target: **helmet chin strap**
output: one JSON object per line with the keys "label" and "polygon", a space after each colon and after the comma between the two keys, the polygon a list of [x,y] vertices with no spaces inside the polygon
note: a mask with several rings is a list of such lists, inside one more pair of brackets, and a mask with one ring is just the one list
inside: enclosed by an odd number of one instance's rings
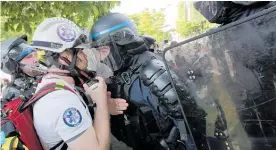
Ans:
{"label": "helmet chin strap", "polygon": [[90,80],[96,76],[96,72],[94,71],[83,71],[79,69],[76,65],[77,56],[78,52],[78,50],[74,50],[72,54],[73,55],[71,63],[67,58],[63,57],[58,57],[67,63],[70,66],[61,65],[62,69],[64,69],[70,71],[70,76],[75,80],[75,84],[77,85],[81,85],[85,83],[86,81]]}
{"label": "helmet chin strap", "polygon": [[75,71],[77,67],[76,66],[77,55],[79,51],[78,49],[74,49],[72,52],[72,61],[68,63],[70,64],[68,68],[68,69],[71,73],[72,75],[72,72],[74,77],[76,72]]}
{"label": "helmet chin strap", "polygon": [[[77,55],[79,50],[75,49],[73,50],[72,51],[72,61],[70,61],[65,57],[58,55],[60,54],[50,52],[45,55],[46,58],[44,63],[48,68],[52,66],[54,66],[62,70],[67,70],[71,73],[62,74],[61,76],[69,76],[73,78],[75,82],[75,85],[80,86],[82,86],[86,81],[90,80],[95,77],[96,73],[92,71],[83,71],[79,69],[76,65]],[[57,60],[60,59],[64,61],[67,65],[62,64]]]}

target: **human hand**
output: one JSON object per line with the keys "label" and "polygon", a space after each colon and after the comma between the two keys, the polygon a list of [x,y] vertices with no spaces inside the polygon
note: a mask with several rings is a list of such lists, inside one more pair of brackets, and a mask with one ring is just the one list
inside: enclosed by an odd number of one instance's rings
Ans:
{"label": "human hand", "polygon": [[111,98],[111,94],[112,93],[108,92],[108,100],[107,102],[108,106],[108,110],[111,115],[116,115],[123,114],[123,111],[127,109],[128,105],[128,102],[127,104],[126,100],[119,98]]}
{"label": "human hand", "polygon": [[108,94],[107,93],[107,87],[105,82],[103,78],[98,76],[98,77],[94,78],[96,79],[100,82],[96,83],[97,85],[96,89],[94,86],[87,87],[89,86],[86,84],[83,85],[84,89],[86,92],[97,105],[98,106],[107,105]]}

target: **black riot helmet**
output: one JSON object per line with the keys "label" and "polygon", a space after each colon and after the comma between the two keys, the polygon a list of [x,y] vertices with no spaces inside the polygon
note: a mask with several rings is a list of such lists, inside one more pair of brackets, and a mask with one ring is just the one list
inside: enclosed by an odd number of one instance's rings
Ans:
{"label": "black riot helmet", "polygon": [[128,63],[127,60],[136,54],[141,53],[147,50],[147,47],[142,37],[139,36],[134,24],[131,19],[124,15],[119,13],[110,13],[105,16],[101,17],[92,27],[90,34],[93,42],[92,47],[97,48],[99,51],[104,50],[110,51],[109,52],[108,56],[101,61],[110,67],[114,72],[121,68]]}
{"label": "black riot helmet", "polygon": [[25,35],[22,36],[18,38],[12,38],[1,42],[1,70],[6,73],[12,75],[19,73],[19,63],[25,56],[34,51],[34,49],[31,49],[29,45],[27,43],[27,36]]}

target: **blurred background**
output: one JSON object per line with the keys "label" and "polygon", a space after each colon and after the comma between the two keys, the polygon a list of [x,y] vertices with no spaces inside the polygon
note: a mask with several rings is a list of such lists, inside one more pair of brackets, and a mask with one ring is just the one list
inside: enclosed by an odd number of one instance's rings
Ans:
{"label": "blurred background", "polygon": [[[55,2],[47,1],[1,1],[1,41],[24,34],[28,34],[28,41],[30,42],[34,30],[38,24],[46,18],[53,17],[65,17],[77,23],[80,27],[85,28],[89,31],[94,22],[100,17],[112,12],[119,12],[127,15],[132,18],[137,27],[138,31],[141,35],[150,35],[156,38],[160,49],[163,49],[165,45],[165,40],[172,41],[181,41],[187,38],[204,32],[213,27],[218,25],[210,23],[194,9],[192,1],[182,1],[176,0],[164,1],[150,0],[152,1],[140,0],[123,0],[121,1],[53,1]],[[5,74],[0,70],[0,77],[10,79],[10,76]]]}

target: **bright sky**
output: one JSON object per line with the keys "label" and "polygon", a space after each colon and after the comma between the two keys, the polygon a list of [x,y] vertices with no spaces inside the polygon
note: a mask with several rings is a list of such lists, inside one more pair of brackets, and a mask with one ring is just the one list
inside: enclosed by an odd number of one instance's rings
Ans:
{"label": "bright sky", "polygon": [[166,25],[167,25],[171,26],[169,27],[174,29],[177,16],[177,3],[181,1],[182,0],[158,0],[160,1],[154,0],[146,0],[148,1],[142,0],[122,0],[121,3],[121,5],[117,7],[112,10],[114,12],[118,12],[126,14],[131,14],[138,13],[142,11],[147,8],[150,9],[157,9],[166,8],[165,12],[166,20]]}
{"label": "bright sky", "polygon": [[122,0],[121,3],[122,4],[113,10],[114,11],[130,14],[137,13],[138,13],[147,8],[152,9],[158,9],[167,7],[169,4],[173,4],[178,2],[173,0],[171,1],[160,1],[152,0],[148,1],[142,0]]}

